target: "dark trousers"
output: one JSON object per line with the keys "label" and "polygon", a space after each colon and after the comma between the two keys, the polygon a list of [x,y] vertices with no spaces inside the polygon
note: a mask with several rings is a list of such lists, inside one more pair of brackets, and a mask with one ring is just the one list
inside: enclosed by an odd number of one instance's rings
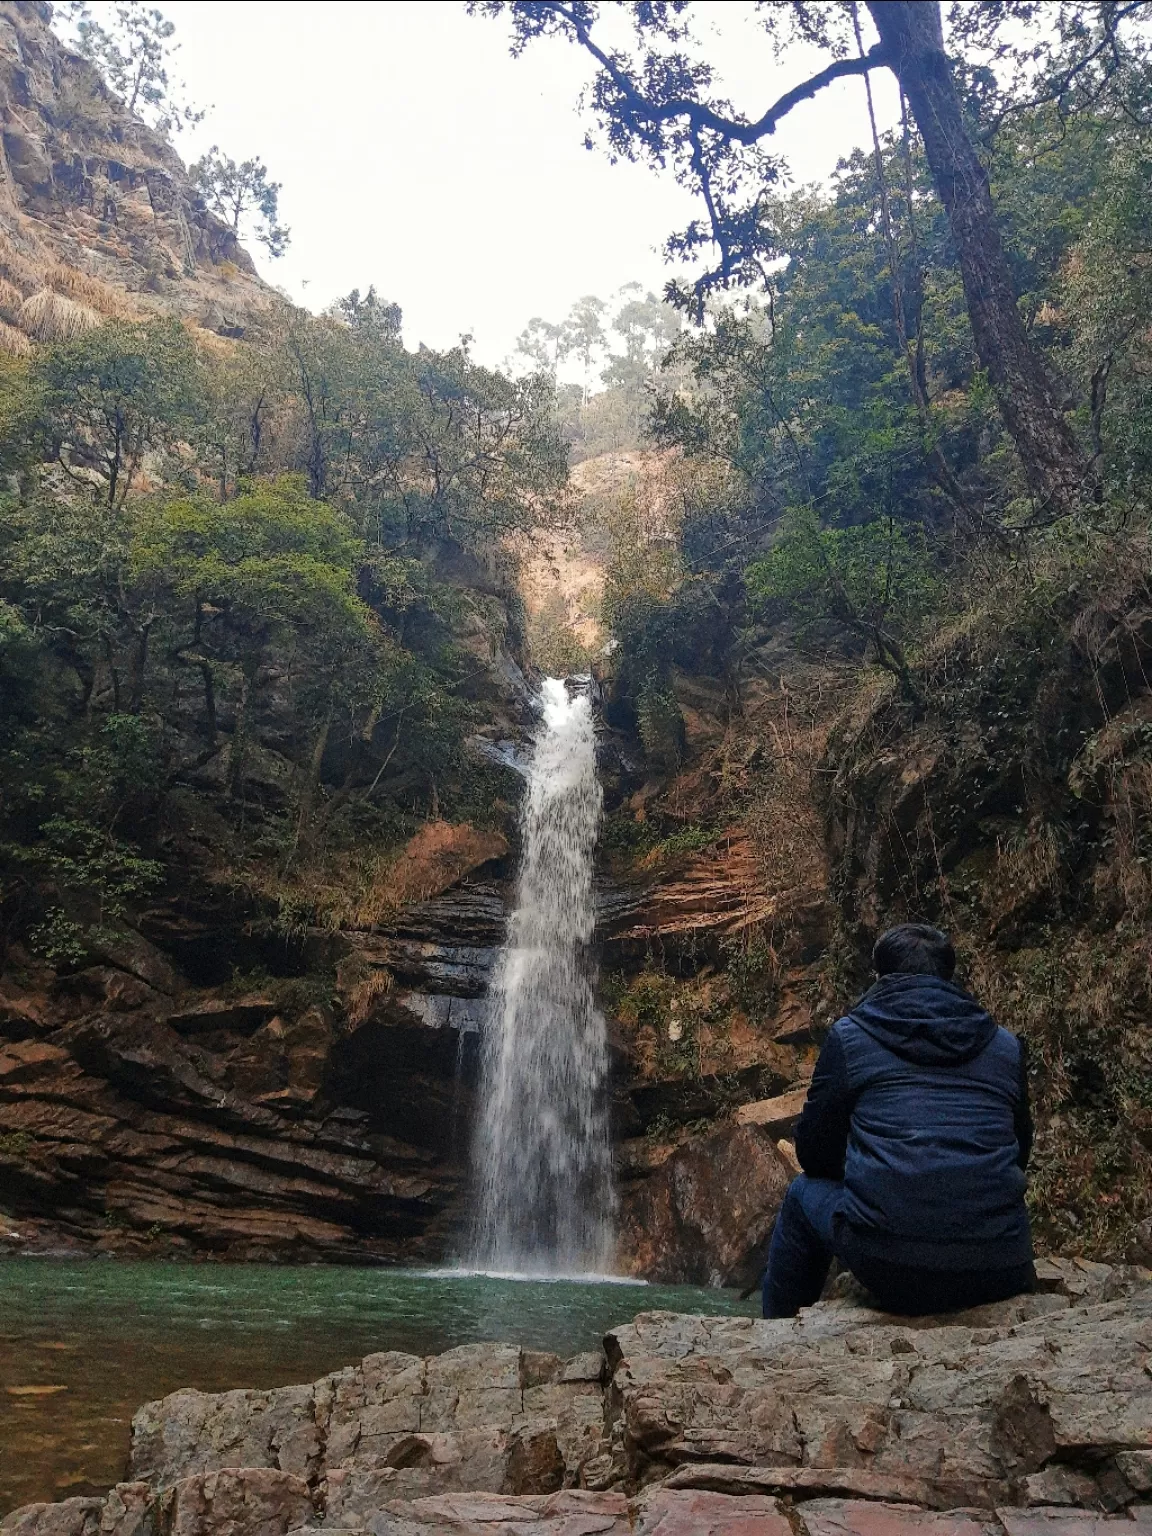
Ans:
{"label": "dark trousers", "polygon": [[853,1254],[842,1223],[835,1220],[842,1203],[843,1187],[839,1182],[800,1175],[790,1184],[776,1221],[763,1283],[763,1317],[787,1318],[819,1300],[833,1258],[838,1257],[885,1310],[905,1317],[960,1310],[1035,1290],[1035,1273],[1031,1263],[1000,1268],[992,1266],[979,1270],[930,1270],[889,1263]]}

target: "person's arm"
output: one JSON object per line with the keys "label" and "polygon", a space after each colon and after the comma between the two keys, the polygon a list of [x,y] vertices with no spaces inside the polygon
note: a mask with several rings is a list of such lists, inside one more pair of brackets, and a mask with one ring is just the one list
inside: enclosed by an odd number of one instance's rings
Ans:
{"label": "person's arm", "polygon": [[1025,1040],[1017,1036],[1019,1051],[1019,1069],[1018,1098],[1014,1110],[1014,1129],[1018,1146],[1018,1165],[1026,1172],[1032,1147],[1034,1131],[1030,1105],[1028,1069],[1028,1048]]}
{"label": "person's arm", "polygon": [[795,1135],[795,1146],[798,1162],[809,1177],[843,1180],[852,1104],[846,1061],[838,1033],[833,1029],[821,1051]]}

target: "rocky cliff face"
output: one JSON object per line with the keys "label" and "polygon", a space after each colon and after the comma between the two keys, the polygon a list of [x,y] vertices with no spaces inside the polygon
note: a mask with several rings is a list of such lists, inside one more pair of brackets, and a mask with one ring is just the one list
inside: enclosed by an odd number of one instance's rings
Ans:
{"label": "rocky cliff face", "polygon": [[471,1345],[428,1359],[386,1352],[307,1385],[266,1392],[178,1393],[140,1409],[133,1423],[130,1477],[106,1497],[27,1506],[0,1521],[5,1536],[122,1536],[149,1530],[271,1536],[306,1528],[411,1536],[420,1531],[578,1533],[770,1533],[774,1536],[945,1532],[952,1536],[1112,1536],[1148,1529],[1146,1497],[1152,1485],[1152,1385],[1149,1378],[1152,1274],[1067,1263],[1041,1267],[1046,1292],[943,1319],[900,1319],[869,1310],[856,1298],[824,1302],[793,1320],[771,1322],[652,1313],[610,1333],[600,1351],[565,1360],[507,1345]]}
{"label": "rocky cliff face", "polygon": [[955,933],[968,983],[1003,1024],[1023,1035],[1030,1046],[1039,1132],[1030,1178],[1035,1230],[1049,1249],[1144,1261],[1152,1254],[1152,1102],[1152,1034],[1149,1030],[1152,891],[1147,873],[1152,814],[1148,761],[1152,612],[1139,556],[1075,575],[1024,608],[998,607],[927,648],[922,673],[928,707],[916,716],[883,690],[845,714],[829,738],[821,795],[844,955],[860,954],[880,926],[914,916],[935,921]]}
{"label": "rocky cliff face", "polygon": [[701,675],[676,677],[677,698],[687,727],[683,759],[676,774],[647,770],[639,743],[626,744],[627,773],[607,776],[611,806],[606,837],[603,945],[604,998],[618,1052],[622,1262],[634,1272],[669,1281],[750,1286],[759,1278],[774,1215],[795,1167],[788,1142],[832,1007],[825,964],[836,925],[821,818],[812,794],[812,772],[836,708],[834,688],[816,720],[797,709],[811,679],[793,656],[776,657],[778,681],[745,684],[737,708],[721,680]]}
{"label": "rocky cliff face", "polygon": [[[6,0],[0,7],[0,312],[6,328],[1,340],[8,351],[20,350],[20,336],[50,337],[107,315],[175,314],[215,332],[236,337],[275,299],[230,228],[208,212],[173,147],[124,110],[91,65],[65,48],[50,28],[51,6],[31,0]],[[71,310],[40,298],[53,293]]]}
{"label": "rocky cliff face", "polygon": [[491,878],[465,881],[443,896],[406,909],[394,926],[315,940],[342,955],[326,989],[312,977],[271,979],[262,992],[192,988],[154,945],[127,929],[107,964],[58,978],[43,972],[10,973],[0,987],[0,1199],[5,1213],[0,1251],[111,1251],[153,1256],[194,1255],[249,1259],[432,1262],[450,1249],[464,1172],[479,998],[502,930],[504,911],[498,863]]}

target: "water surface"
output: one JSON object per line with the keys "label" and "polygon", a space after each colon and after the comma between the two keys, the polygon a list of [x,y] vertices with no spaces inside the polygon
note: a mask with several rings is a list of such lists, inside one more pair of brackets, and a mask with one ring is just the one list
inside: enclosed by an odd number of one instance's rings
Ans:
{"label": "water surface", "polygon": [[596,1346],[607,1329],[649,1309],[754,1315],[755,1302],[741,1303],[734,1292],[614,1283],[535,1281],[374,1269],[0,1259],[0,1514],[23,1503],[103,1490],[124,1476],[132,1414],[140,1404],[183,1386],[215,1391],[239,1387],[263,1388],[308,1381],[375,1351],[393,1349],[426,1354],[477,1341],[513,1341],[566,1356]]}

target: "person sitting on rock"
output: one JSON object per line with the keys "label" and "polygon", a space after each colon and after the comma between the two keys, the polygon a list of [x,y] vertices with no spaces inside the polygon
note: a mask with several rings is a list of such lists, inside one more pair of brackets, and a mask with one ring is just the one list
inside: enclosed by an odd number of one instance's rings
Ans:
{"label": "person sitting on rock", "polygon": [[1002,1028],[954,982],[955,952],[946,935],[927,925],[908,922],[883,934],[872,952],[878,979],[850,1013],[834,1025],[822,1049],[796,1131],[795,1150],[803,1172],[791,1183],[779,1212],[763,1281],[763,1316],[790,1317],[819,1299],[834,1257],[855,1276],[884,1310],[904,1315],[950,1311],[1007,1298],[1034,1289],[1035,1277],[1024,1191],[1032,1134],[1024,1043]]}

